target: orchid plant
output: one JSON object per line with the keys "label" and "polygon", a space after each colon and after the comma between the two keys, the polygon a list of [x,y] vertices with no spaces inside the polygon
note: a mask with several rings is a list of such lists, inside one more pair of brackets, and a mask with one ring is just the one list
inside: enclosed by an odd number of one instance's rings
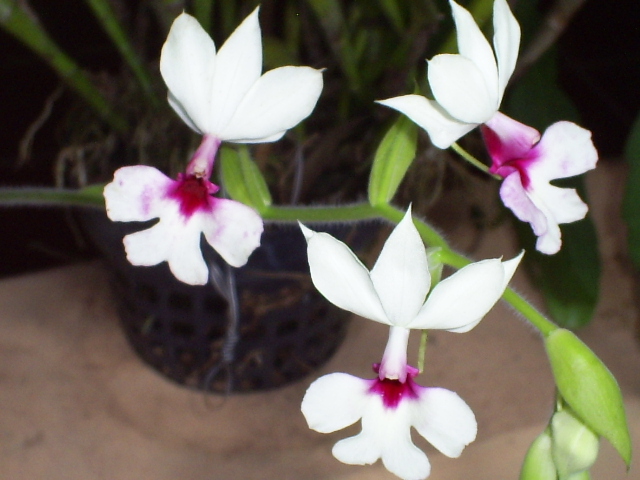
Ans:
{"label": "orchid plant", "polygon": [[[434,99],[415,93],[377,101],[402,113],[378,145],[370,172],[367,203],[312,207],[275,205],[262,171],[245,148],[234,149],[222,144],[274,143],[312,114],[323,89],[323,70],[302,66],[284,66],[262,73],[263,65],[259,7],[246,17],[219,49],[195,17],[183,12],[174,19],[160,57],[160,71],[167,88],[168,103],[185,125],[201,137],[201,142],[175,180],[150,165],[123,166],[102,190],[109,219],[124,222],[158,220],[152,227],[124,237],[124,247],[131,264],[143,266],[167,262],[176,279],[192,285],[207,284],[210,275],[201,250],[201,235],[231,267],[242,267],[259,244],[265,222],[298,222],[306,240],[311,280],[319,292],[333,305],[389,327],[389,340],[381,356],[373,359],[374,379],[361,379],[346,373],[332,373],[313,381],[302,401],[302,413],[312,429],[322,433],[334,432],[361,420],[362,432],[335,444],[332,454],[347,464],[370,464],[380,459],[388,470],[403,479],[425,479],[432,473],[428,458],[410,439],[411,426],[445,456],[458,457],[477,434],[477,425],[472,410],[456,393],[440,388],[419,386],[416,379],[422,368],[409,365],[407,347],[411,331],[437,329],[460,333],[470,332],[502,297],[539,332],[547,352],[557,387],[556,407],[547,428],[533,443],[522,468],[521,479],[588,479],[588,471],[596,458],[600,436],[610,441],[628,465],[631,458],[631,446],[620,389],[608,369],[574,333],[553,323],[507,285],[525,253],[504,261],[498,258],[473,262],[451,248],[443,236],[407,209],[391,204],[418,150],[418,127],[425,131],[436,149],[452,149],[473,166],[501,182],[500,198],[519,220],[530,224],[537,239],[536,250],[546,255],[556,254],[563,246],[559,225],[583,219],[589,209],[574,189],[551,185],[551,181],[579,175],[595,167],[598,157],[589,131],[569,121],[558,121],[542,133],[500,112],[508,82],[516,67],[521,37],[520,27],[506,0],[493,0],[493,49],[469,10],[450,0],[459,53],[437,54],[428,63],[428,83]],[[351,221],[380,218],[396,224],[370,271],[343,242],[305,226],[317,222]],[[491,165],[484,164],[456,142],[478,127]],[[80,204],[96,190],[83,190],[74,195],[58,192],[35,200]],[[106,109],[105,116],[118,125],[117,113]],[[442,279],[443,265],[458,271]],[[217,169],[224,191],[211,179]]]}

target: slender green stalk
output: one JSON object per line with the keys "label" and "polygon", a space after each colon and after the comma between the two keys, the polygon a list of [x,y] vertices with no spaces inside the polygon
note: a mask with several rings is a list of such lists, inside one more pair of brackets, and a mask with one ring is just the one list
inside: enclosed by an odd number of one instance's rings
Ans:
{"label": "slender green stalk", "polygon": [[490,175],[496,179],[501,180],[503,178],[490,172],[489,167],[480,161],[464,149],[458,144],[455,141],[451,146],[452,149],[465,160],[478,169]]}
{"label": "slender green stalk", "polygon": [[214,0],[194,0],[193,6],[194,10],[194,15],[205,31],[211,33],[212,16]]}
{"label": "slender green stalk", "polygon": [[92,106],[97,113],[115,129],[119,131],[127,130],[127,121],[115,112],[102,94],[74,61],[63,52],[44,30],[35,16],[23,2],[19,3],[14,0],[0,0],[0,26],[14,36],[37,54],[53,68],[64,82],[73,89],[86,101]]}
{"label": "slender green stalk", "polygon": [[345,222],[380,218],[379,212],[373,207],[367,203],[361,203],[339,206],[317,207],[308,207],[268,206],[260,212],[265,221],[282,222],[295,222],[299,221],[304,223],[309,222]]}
{"label": "slender green stalk", "polygon": [[0,188],[0,207],[50,206],[77,206],[104,209],[105,205],[102,193],[103,186],[99,185],[79,190],[44,188]]}
{"label": "slender green stalk", "polygon": [[154,106],[159,105],[160,101],[154,93],[150,75],[134,50],[130,41],[125,33],[108,0],[84,0],[92,9],[96,17],[104,29],[110,37],[124,59],[130,67],[143,90],[148,98]]}

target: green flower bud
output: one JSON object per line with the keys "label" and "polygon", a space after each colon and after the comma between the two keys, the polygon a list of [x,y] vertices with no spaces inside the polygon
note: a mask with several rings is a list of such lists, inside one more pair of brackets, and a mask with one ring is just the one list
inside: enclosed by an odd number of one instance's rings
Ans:
{"label": "green flower bud", "polygon": [[557,480],[557,473],[554,461],[552,455],[552,438],[547,430],[534,440],[525,457],[520,476],[520,480]]}
{"label": "green flower bud", "polygon": [[568,410],[564,409],[555,413],[551,420],[552,452],[553,459],[557,469],[560,480],[568,479],[571,475],[586,471],[591,467],[597,458],[599,446],[599,437]]}

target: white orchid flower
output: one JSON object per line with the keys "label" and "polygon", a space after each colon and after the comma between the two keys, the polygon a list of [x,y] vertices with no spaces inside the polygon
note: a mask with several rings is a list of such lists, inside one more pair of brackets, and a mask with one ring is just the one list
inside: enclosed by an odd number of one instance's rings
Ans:
{"label": "white orchid flower", "polygon": [[459,54],[438,54],[428,63],[428,78],[435,101],[419,95],[406,95],[377,102],[403,113],[428,132],[433,144],[440,148],[447,148],[458,139],[479,125],[488,121],[498,112],[507,83],[515,68],[520,42],[520,28],[508,5],[506,0],[495,0],[493,13],[494,45],[493,50],[469,12],[453,1],[449,0],[456,28]]}
{"label": "white orchid flower", "polygon": [[259,246],[263,227],[262,219],[253,209],[239,202],[212,196],[219,188],[206,179],[182,175],[176,180],[172,180],[155,168],[148,166],[129,166],[116,171],[112,182],[105,187],[104,194],[108,217],[115,222],[146,221],[159,218],[158,223],[148,229],[125,236],[123,241],[129,262],[137,266],[151,266],[166,261],[171,271],[178,280],[191,285],[202,285],[208,282],[208,268],[203,258],[200,247],[201,234],[226,262],[235,267],[244,265],[253,251]]}
{"label": "white orchid flower", "polygon": [[332,449],[333,456],[344,463],[356,465],[372,464],[380,459],[389,471],[406,480],[420,480],[429,476],[431,467],[426,454],[415,446],[411,438],[411,426],[443,454],[453,458],[459,457],[464,448],[475,439],[477,431],[476,419],[471,409],[456,393],[442,388],[426,388],[415,383],[414,378],[418,373],[417,369],[406,364],[406,352],[409,329],[392,326],[390,336],[382,364],[373,366],[376,373],[383,370],[385,361],[397,364],[404,362],[404,380],[385,378],[363,379],[344,373],[335,373],[323,376],[311,384],[304,397],[301,409],[310,428],[322,433],[330,433],[347,427],[361,420],[362,430],[358,435],[338,441]]}
{"label": "white orchid flower", "polygon": [[295,126],[312,112],[321,93],[323,82],[321,71],[309,67],[287,66],[274,69],[262,75],[262,51],[261,32],[258,19],[259,8],[256,8],[237,28],[217,52],[213,41],[194,18],[185,13],[177,17],[172,26],[161,53],[160,70],[169,90],[169,103],[188,126],[200,134],[216,136],[220,141],[244,143],[270,142],[280,139],[287,130]]}
{"label": "white orchid flower", "polygon": [[550,126],[541,137],[540,132],[499,113],[481,127],[488,151],[492,159],[491,172],[504,178],[500,191],[502,202],[522,221],[529,222],[537,238],[536,249],[544,254],[555,254],[560,250],[562,242],[559,224],[577,221],[585,217],[589,207],[580,199],[575,189],[557,187],[550,184],[551,180],[578,175],[595,168],[598,158],[597,152],[591,140],[591,132],[571,122],[561,121]]}
{"label": "white orchid flower", "polygon": [[440,148],[448,148],[460,137],[480,125],[492,160],[491,172],[505,178],[500,191],[503,202],[520,220],[529,222],[538,238],[536,249],[545,254],[556,254],[562,246],[559,223],[568,223],[583,219],[589,209],[573,189],[559,188],[548,184],[552,180],[581,174],[595,167],[598,155],[592,142],[590,132],[570,122],[559,122],[550,126],[542,137],[538,131],[514,120],[498,111],[507,84],[516,64],[520,39],[520,28],[505,0],[495,0],[493,16],[494,31],[493,50],[468,11],[456,3],[450,0],[454,20],[456,25],[459,54],[436,55],[428,64],[428,78],[435,100],[416,95],[407,95],[378,102],[403,113],[428,132],[433,144]]}
{"label": "white orchid flower", "polygon": [[248,143],[277,141],[287,131],[309,115],[315,106],[322,89],[322,73],[310,67],[281,67],[261,75],[262,65],[261,35],[257,7],[233,33],[217,53],[212,40],[193,17],[183,13],[174,22],[162,50],[160,69],[169,90],[169,103],[190,128],[204,135],[202,142],[190,161],[185,172],[174,181],[153,167],[145,166],[124,167],[115,172],[114,179],[104,190],[108,217],[115,221],[147,221],[159,217],[159,222],[149,229],[126,236],[124,240],[127,257],[133,265],[151,266],[166,261],[176,278],[188,284],[205,284],[208,280],[208,269],[200,250],[201,235],[232,266],[239,267],[245,264],[253,250],[259,246],[264,223],[256,211],[241,203],[212,196],[220,189],[209,181],[218,149],[222,141]]}
{"label": "white orchid flower", "polygon": [[[312,280],[318,291],[334,305],[361,316],[387,325],[409,329],[440,329],[456,332],[465,332],[474,328],[500,298],[520,261],[522,254],[510,260],[489,259],[467,265],[439,283],[432,289],[426,250],[408,209],[407,213],[388,238],[373,268],[370,272],[346,245],[328,234],[315,232],[301,225],[308,244],[308,258]],[[399,378],[404,381],[400,374],[382,369],[380,377]]]}
{"label": "white orchid flower", "polygon": [[407,364],[407,346],[410,329],[442,329],[454,332],[465,332],[473,328],[500,298],[520,261],[522,254],[509,261],[490,259],[468,265],[439,283],[432,289],[427,254],[409,210],[388,238],[373,269],[369,271],[346,245],[328,234],[315,232],[300,225],[308,243],[308,257],[312,281],[320,293],[337,306],[364,317],[391,326],[389,339],[380,364],[373,367],[378,376],[373,379],[363,379],[343,373],[328,374],[315,381],[308,389],[300,407],[311,429],[324,433],[334,432],[362,420],[362,433],[340,441],[333,447],[333,454],[340,461],[350,464],[370,464],[380,459],[388,470],[404,479],[424,479],[430,474],[430,464],[425,454],[412,443],[410,432],[411,426],[446,456],[457,457],[476,436],[477,426],[473,412],[458,395],[445,389],[420,387],[413,379],[419,371]]}

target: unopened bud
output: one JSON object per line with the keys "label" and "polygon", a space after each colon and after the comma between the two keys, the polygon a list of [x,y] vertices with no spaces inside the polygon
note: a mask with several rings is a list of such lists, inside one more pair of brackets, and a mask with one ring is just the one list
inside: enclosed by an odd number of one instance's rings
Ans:
{"label": "unopened bud", "polygon": [[551,419],[552,454],[560,480],[571,479],[571,475],[586,471],[591,467],[597,458],[599,446],[599,437],[568,410],[564,409],[555,413]]}

